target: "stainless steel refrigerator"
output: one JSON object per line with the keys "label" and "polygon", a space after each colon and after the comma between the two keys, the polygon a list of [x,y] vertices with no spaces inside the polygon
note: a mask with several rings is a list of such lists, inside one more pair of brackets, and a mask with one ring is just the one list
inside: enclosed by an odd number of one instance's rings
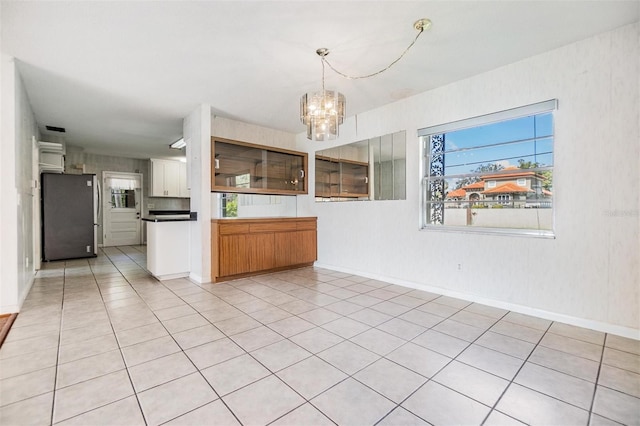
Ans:
{"label": "stainless steel refrigerator", "polygon": [[42,173],[41,178],[41,186],[42,260],[47,261],[91,257],[95,257],[97,253],[96,245],[97,237],[97,220],[99,212],[99,193],[98,182],[94,174],[75,175],[51,173]]}

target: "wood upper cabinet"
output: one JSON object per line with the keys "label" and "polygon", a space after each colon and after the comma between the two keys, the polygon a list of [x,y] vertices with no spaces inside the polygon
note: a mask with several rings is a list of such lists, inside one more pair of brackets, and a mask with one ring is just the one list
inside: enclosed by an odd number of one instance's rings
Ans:
{"label": "wood upper cabinet", "polygon": [[313,264],[317,257],[317,238],[316,229],[317,219],[313,217],[297,218],[234,219],[212,219],[212,281],[215,282],[270,271],[274,271]]}
{"label": "wood upper cabinet", "polygon": [[368,180],[369,168],[368,163],[348,160],[339,160],[327,157],[316,155],[315,160],[316,172],[315,195],[317,197],[352,198],[361,198],[369,196],[369,178]]}
{"label": "wood upper cabinet", "polygon": [[307,194],[307,181],[308,157],[306,153],[280,149],[219,138],[212,138],[212,173],[211,192],[233,192],[290,195]]}
{"label": "wood upper cabinet", "polygon": [[162,197],[189,198],[189,192],[186,186],[186,164],[179,161],[158,159],[151,159],[151,186],[150,197]]}

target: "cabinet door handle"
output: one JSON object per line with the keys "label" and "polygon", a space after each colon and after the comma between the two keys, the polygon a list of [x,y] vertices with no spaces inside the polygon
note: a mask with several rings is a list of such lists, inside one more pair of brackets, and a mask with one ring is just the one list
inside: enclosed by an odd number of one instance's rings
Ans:
{"label": "cabinet door handle", "polygon": [[364,180],[367,185],[368,183],[368,177],[363,178],[366,180]]}
{"label": "cabinet door handle", "polygon": [[305,176],[305,172],[304,169],[301,169],[300,172],[300,177],[302,180]]}
{"label": "cabinet door handle", "polygon": [[215,159],[214,162],[215,166],[214,167],[215,169],[219,169],[220,165],[219,163],[219,159]]}

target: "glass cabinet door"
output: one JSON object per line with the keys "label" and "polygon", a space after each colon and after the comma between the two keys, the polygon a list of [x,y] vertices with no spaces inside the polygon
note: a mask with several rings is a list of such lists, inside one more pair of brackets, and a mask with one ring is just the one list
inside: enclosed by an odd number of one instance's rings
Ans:
{"label": "glass cabinet door", "polygon": [[363,198],[367,198],[369,193],[369,172],[368,163],[355,161],[335,159],[316,155],[315,165],[316,171],[315,196],[318,197],[342,198],[346,199]]}
{"label": "glass cabinet door", "polygon": [[339,196],[340,191],[340,164],[337,162],[327,158],[323,158],[319,156],[316,156],[315,167],[316,165],[316,175],[315,190],[316,196],[329,197]]}
{"label": "glass cabinet door", "polygon": [[292,191],[304,191],[306,175],[302,157],[280,152],[267,151],[267,157],[266,162],[262,167],[261,171],[266,179],[265,184],[268,189]]}
{"label": "glass cabinet door", "polygon": [[256,179],[255,174],[256,166],[262,163],[262,154],[260,150],[221,142],[217,142],[215,146],[215,152],[212,170],[214,178],[214,186],[233,188],[250,188],[255,187],[262,182]]}
{"label": "glass cabinet door", "polygon": [[342,185],[341,192],[343,196],[358,197],[368,197],[368,163],[346,162],[341,162],[341,173]]}
{"label": "glass cabinet door", "polygon": [[307,154],[271,148],[239,142],[214,140],[212,145],[212,192],[234,192],[294,195],[307,192],[306,180],[307,160]]}

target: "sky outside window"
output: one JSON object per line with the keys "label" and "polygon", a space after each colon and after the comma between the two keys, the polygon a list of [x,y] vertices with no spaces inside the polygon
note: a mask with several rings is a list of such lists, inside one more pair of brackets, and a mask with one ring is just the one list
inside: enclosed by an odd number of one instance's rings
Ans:
{"label": "sky outside window", "polygon": [[518,160],[522,159],[526,162],[538,163],[541,167],[548,166],[553,166],[553,117],[551,113],[535,115],[445,133],[445,175],[449,176],[469,173],[475,170],[481,165],[496,164],[505,168],[511,166],[519,167]]}

